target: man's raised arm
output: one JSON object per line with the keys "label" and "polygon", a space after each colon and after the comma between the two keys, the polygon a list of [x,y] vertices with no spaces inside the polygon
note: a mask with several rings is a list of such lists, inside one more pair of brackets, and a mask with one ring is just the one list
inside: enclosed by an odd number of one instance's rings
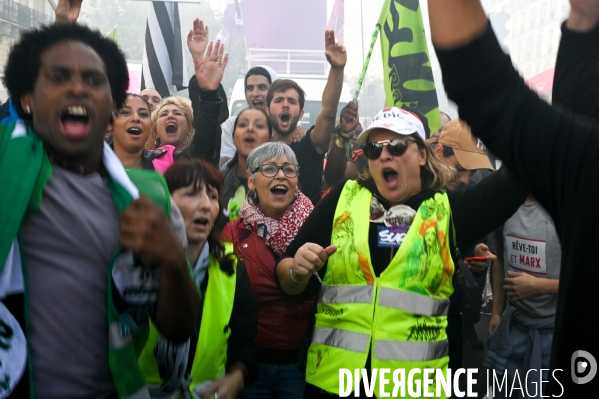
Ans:
{"label": "man's raised arm", "polygon": [[322,99],[322,107],[317,117],[315,126],[310,137],[315,148],[318,153],[323,154],[328,150],[333,133],[337,111],[339,101],[343,84],[344,72],[344,68],[347,61],[347,54],[344,46],[335,41],[334,31],[328,29],[325,33],[325,45],[326,49],[325,54],[331,66]]}

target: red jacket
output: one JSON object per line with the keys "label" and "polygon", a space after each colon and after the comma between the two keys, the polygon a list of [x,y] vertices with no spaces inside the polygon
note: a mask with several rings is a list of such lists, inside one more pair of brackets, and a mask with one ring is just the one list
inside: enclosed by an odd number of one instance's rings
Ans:
{"label": "red jacket", "polygon": [[283,293],[275,282],[275,265],[277,258],[273,251],[267,247],[264,240],[246,228],[241,217],[225,226],[221,237],[222,241],[233,242],[236,255],[244,262],[249,276],[255,301],[258,307],[258,328],[255,342],[258,346],[275,349],[296,349],[304,343],[310,317],[313,313],[318,292],[291,296]]}

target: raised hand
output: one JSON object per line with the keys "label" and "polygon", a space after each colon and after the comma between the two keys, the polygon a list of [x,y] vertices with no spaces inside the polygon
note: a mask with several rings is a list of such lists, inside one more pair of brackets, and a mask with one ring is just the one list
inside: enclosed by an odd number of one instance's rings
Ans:
{"label": "raised hand", "polygon": [[210,43],[204,60],[200,62],[194,60],[194,65],[196,72],[196,76],[198,84],[201,90],[208,91],[217,90],[222,80],[228,60],[228,55],[224,55],[224,48],[219,39],[216,44]]}
{"label": "raised hand", "polygon": [[195,19],[193,23],[193,29],[189,33],[187,39],[187,45],[195,64],[196,60],[200,62],[204,61],[205,54],[204,54],[209,41],[209,30],[207,25],[206,27],[201,19]]}
{"label": "raised hand", "polygon": [[81,8],[82,0],[59,0],[59,1],[55,10],[55,23],[62,24],[71,24],[76,22],[80,13]]}
{"label": "raised hand", "polygon": [[348,133],[353,131],[359,123],[358,104],[351,101],[341,110],[340,115],[340,123],[342,132]]}
{"label": "raised hand", "polygon": [[335,41],[335,35],[333,30],[325,30],[325,55],[328,61],[332,68],[342,68],[346,65],[347,59],[347,55],[345,47],[339,43]]}

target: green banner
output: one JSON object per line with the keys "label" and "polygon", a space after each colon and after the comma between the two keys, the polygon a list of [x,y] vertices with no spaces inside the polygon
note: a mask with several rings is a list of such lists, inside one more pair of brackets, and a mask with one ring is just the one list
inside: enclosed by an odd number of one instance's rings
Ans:
{"label": "green banner", "polygon": [[421,12],[419,0],[386,0],[378,23],[381,28],[381,39],[386,97],[386,106],[409,107],[417,109],[428,118],[431,134],[441,127],[438,102]]}

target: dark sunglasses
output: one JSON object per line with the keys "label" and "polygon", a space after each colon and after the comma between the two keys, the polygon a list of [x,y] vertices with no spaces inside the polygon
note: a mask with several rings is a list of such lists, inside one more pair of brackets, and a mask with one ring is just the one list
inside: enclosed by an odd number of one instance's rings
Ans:
{"label": "dark sunglasses", "polygon": [[381,156],[382,150],[384,146],[387,146],[387,150],[391,156],[399,156],[403,155],[406,151],[410,142],[416,142],[415,140],[407,138],[396,138],[391,140],[386,140],[375,142],[370,142],[363,145],[362,149],[366,157],[371,160],[376,160]]}

